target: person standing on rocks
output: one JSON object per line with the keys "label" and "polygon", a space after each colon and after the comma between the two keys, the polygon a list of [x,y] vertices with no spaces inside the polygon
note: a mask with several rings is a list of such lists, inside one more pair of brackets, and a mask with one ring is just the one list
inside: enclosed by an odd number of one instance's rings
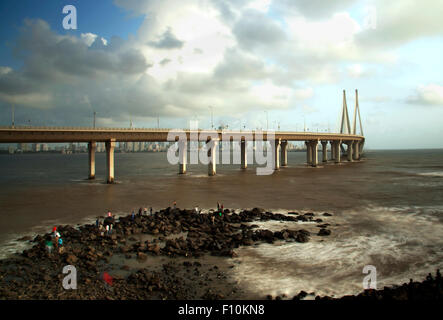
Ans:
{"label": "person standing on rocks", "polygon": [[176,209],[177,208],[176,203],[176,201],[174,201],[173,204],[173,209]]}
{"label": "person standing on rocks", "polygon": [[151,217],[153,213],[153,208],[151,206],[150,208],[150,213]]}
{"label": "person standing on rocks", "polygon": [[131,220],[134,221],[135,217],[135,213],[133,209],[131,216]]}
{"label": "person standing on rocks", "polygon": [[58,248],[59,241],[60,235],[60,234],[61,233],[57,232],[57,227],[54,227],[53,230],[53,235],[55,247]]}
{"label": "person standing on rocks", "polygon": [[58,252],[59,254],[63,253],[63,241],[61,237],[58,239]]}
{"label": "person standing on rocks", "polygon": [[48,254],[50,255],[52,254],[53,246],[53,242],[50,235],[46,239],[46,243],[45,241],[47,252],[48,250]]}
{"label": "person standing on rocks", "polygon": [[144,215],[147,216],[147,209],[145,206],[144,211]]}

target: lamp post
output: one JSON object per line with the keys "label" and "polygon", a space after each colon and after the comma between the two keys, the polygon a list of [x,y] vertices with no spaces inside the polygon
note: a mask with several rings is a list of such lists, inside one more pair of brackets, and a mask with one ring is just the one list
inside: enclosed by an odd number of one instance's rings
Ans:
{"label": "lamp post", "polygon": [[15,126],[15,107],[13,103],[12,108],[12,128],[16,127]]}
{"label": "lamp post", "polygon": [[211,106],[209,106],[209,108],[211,111],[211,129],[214,129],[213,120],[213,107]]}

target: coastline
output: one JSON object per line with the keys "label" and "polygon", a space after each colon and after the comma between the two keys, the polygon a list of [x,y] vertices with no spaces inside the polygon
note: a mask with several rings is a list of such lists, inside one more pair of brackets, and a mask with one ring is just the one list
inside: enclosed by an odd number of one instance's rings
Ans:
{"label": "coastline", "polygon": [[[227,208],[221,216],[215,212],[198,214],[191,210],[165,208],[152,215],[130,216],[121,216],[115,222],[112,234],[102,236],[94,224],[86,224],[75,228],[69,225],[57,227],[64,241],[63,252],[48,254],[45,245],[45,239],[49,233],[30,239],[33,247],[0,262],[0,299],[169,299],[240,299],[333,299],[327,296],[322,297],[302,291],[293,297],[284,294],[257,296],[240,286],[230,274],[239,262],[232,259],[237,256],[236,249],[247,246],[257,246],[263,243],[286,242],[307,243],[314,236],[329,238],[331,224],[323,221],[334,216],[328,213],[321,214],[293,212],[287,214],[273,213],[257,208],[232,212]],[[258,224],[265,221],[288,222],[313,222],[319,233],[303,230],[303,224],[295,228],[272,231],[260,228]],[[380,292],[371,290],[355,296],[345,296],[340,299],[398,299],[408,299],[403,290],[398,296],[395,290],[385,289]],[[65,290],[61,284],[66,275],[61,271],[65,265],[74,265],[78,271],[78,286],[76,290]],[[425,297],[431,286],[414,284],[421,293],[416,297]],[[111,286],[106,280],[105,273],[113,280]],[[436,297],[441,297],[441,285],[440,292]]]}

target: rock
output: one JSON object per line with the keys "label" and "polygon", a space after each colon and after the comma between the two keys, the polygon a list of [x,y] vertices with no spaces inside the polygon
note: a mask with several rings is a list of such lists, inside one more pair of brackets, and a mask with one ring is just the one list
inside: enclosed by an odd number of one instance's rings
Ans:
{"label": "rock", "polygon": [[299,294],[293,297],[293,300],[301,300],[305,298],[308,294],[304,291],[300,291]]}
{"label": "rock", "polygon": [[327,229],[324,228],[320,229],[320,230],[317,235],[320,236],[329,236],[331,233],[331,231]]}
{"label": "rock", "polygon": [[66,262],[70,264],[70,265],[74,265],[78,260],[78,259],[75,255],[71,254],[68,254],[67,258],[66,256]]}
{"label": "rock", "polygon": [[272,243],[274,239],[274,233],[272,231],[268,230],[258,230],[257,229],[256,234],[259,238],[259,239],[264,240],[270,243]]}
{"label": "rock", "polygon": [[147,259],[147,255],[145,253],[141,252],[137,252],[137,260],[141,261],[145,261]]}
{"label": "rock", "polygon": [[309,236],[304,233],[297,233],[297,236],[295,237],[295,241],[301,243],[305,243],[309,241]]}
{"label": "rock", "polygon": [[23,237],[16,240],[18,241],[30,241],[33,239],[29,236],[25,236]]}
{"label": "rock", "polygon": [[327,216],[328,217],[333,215],[331,214],[326,212],[322,214],[324,215],[322,216]]}
{"label": "rock", "polygon": [[252,212],[254,215],[259,215],[264,213],[265,211],[264,209],[260,208],[254,208],[253,207]]}

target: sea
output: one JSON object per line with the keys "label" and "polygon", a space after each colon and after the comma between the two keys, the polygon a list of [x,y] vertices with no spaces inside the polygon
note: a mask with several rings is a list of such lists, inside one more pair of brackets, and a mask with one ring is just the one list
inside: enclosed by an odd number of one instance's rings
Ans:
{"label": "sea", "polygon": [[[115,153],[115,184],[109,185],[105,182],[106,160],[104,153],[96,154],[96,180],[88,180],[88,154],[52,154],[44,153],[0,155],[0,258],[5,258],[29,246],[29,242],[17,240],[23,237],[49,232],[54,225],[92,223],[109,210],[118,216],[126,215],[141,207],[156,210],[170,206],[175,201],[178,207],[191,209],[197,206],[207,212],[219,202],[225,207],[237,211],[259,207],[273,212],[286,214],[293,211],[300,213],[312,212],[330,226],[331,236],[317,236],[318,226],[313,222],[299,223],[273,221],[256,223],[261,227],[275,231],[285,229],[306,229],[313,234],[308,243],[283,242],[238,248],[232,262],[236,264],[229,276],[253,298],[268,295],[294,295],[302,290],[317,295],[342,296],[361,292],[366,274],[362,272],[366,266],[374,266],[373,283],[379,290],[385,286],[400,285],[410,279],[421,280],[429,273],[443,267],[443,149],[428,150],[365,150],[362,160],[350,163],[345,160],[340,164],[320,162],[317,167],[307,167],[305,152],[288,152],[288,166],[268,175],[257,175],[257,164],[251,163],[246,170],[241,170],[239,165],[217,165],[217,174],[211,177],[207,175],[207,166],[202,164],[188,165],[188,174],[178,175],[178,165],[169,164],[166,153]],[[322,216],[326,212],[333,216]]]}

